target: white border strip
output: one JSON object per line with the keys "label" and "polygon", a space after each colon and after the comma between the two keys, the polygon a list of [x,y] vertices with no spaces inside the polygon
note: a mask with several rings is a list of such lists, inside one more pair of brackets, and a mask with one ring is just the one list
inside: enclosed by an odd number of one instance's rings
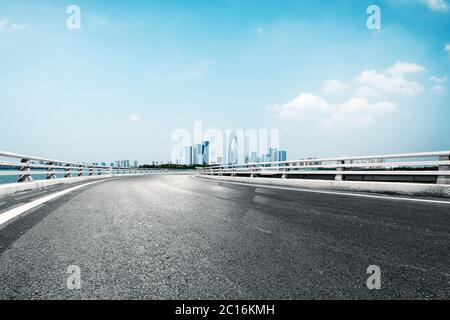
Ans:
{"label": "white border strip", "polygon": [[224,183],[240,185],[262,188],[285,190],[303,192],[316,193],[327,194],[348,196],[369,198],[373,198],[393,200],[420,202],[440,204],[445,204],[450,205],[450,201],[446,201],[425,199],[410,198],[390,196],[372,195],[353,193],[343,192],[329,191],[315,190],[299,188],[292,187],[272,186],[268,185],[256,184],[241,182],[237,182],[215,179],[211,179],[192,176],[195,179],[199,179],[205,181],[212,181],[218,183]]}
{"label": "white border strip", "polygon": [[47,202],[71,192],[93,184],[101,182],[106,180],[99,180],[101,181],[96,181],[80,185],[58,192],[49,195],[38,199],[26,204],[10,210],[0,214],[0,226],[1,226],[10,220],[22,214],[27,211]]}

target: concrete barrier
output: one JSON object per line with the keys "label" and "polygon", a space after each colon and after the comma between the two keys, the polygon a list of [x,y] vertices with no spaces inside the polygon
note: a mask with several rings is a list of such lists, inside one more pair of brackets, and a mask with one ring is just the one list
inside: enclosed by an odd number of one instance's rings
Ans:
{"label": "concrete barrier", "polygon": [[218,181],[248,183],[258,185],[263,185],[312,189],[350,191],[365,192],[414,196],[420,196],[441,197],[450,198],[450,185],[442,184],[399,183],[397,182],[375,182],[353,181],[319,180],[297,179],[265,178],[237,177],[196,175],[197,178]]}

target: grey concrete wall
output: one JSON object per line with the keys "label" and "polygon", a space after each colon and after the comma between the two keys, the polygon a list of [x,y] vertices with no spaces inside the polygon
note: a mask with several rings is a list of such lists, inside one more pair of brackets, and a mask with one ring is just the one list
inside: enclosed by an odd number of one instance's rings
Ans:
{"label": "grey concrete wall", "polygon": [[389,194],[406,195],[441,197],[450,197],[450,185],[438,184],[405,183],[393,182],[342,181],[324,180],[292,179],[270,178],[231,177],[221,176],[215,176],[197,175],[196,177],[213,180],[247,183],[287,187],[307,188],[312,189],[333,190],[350,191],[369,192]]}

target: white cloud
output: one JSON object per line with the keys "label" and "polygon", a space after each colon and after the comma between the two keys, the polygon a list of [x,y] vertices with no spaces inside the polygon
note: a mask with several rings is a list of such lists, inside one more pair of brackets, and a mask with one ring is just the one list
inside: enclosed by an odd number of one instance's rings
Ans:
{"label": "white cloud", "polygon": [[0,20],[0,30],[10,30],[17,31],[25,28],[26,26],[25,24],[19,23],[11,23],[9,19],[5,18],[1,19]]}
{"label": "white cloud", "polygon": [[405,62],[397,61],[394,65],[387,69],[386,72],[387,73],[393,76],[401,76],[407,74],[411,74],[418,73],[426,71],[426,68],[423,67],[414,63]]}
{"label": "white cloud", "polygon": [[343,126],[359,126],[368,125],[374,121],[374,117],[379,115],[392,113],[397,110],[397,104],[392,102],[385,101],[372,104],[366,98],[360,97],[354,97],[340,104],[331,104],[323,98],[310,93],[300,93],[297,97],[287,103],[268,108],[270,111],[274,112],[281,118],[287,120],[302,121],[309,118],[317,118],[319,124],[325,128],[329,128],[340,125]]}
{"label": "white cloud", "polygon": [[349,100],[336,106],[327,117],[320,120],[320,125],[325,128],[331,128],[337,126],[357,127],[368,126],[375,122],[375,117],[379,115],[394,113],[398,107],[396,103],[385,101],[372,104],[365,98],[359,97],[354,97]]}
{"label": "white cloud", "polygon": [[429,78],[430,81],[436,83],[445,83],[447,81],[447,77],[446,76],[441,78],[440,78],[436,76],[433,76]]}
{"label": "white cloud", "polygon": [[264,32],[263,28],[261,27],[257,27],[256,29],[255,27],[255,32],[257,33],[259,37],[262,37]]}
{"label": "white cloud", "polygon": [[9,21],[7,20],[9,19],[0,19],[0,29],[3,29],[7,27]]}
{"label": "white cloud", "polygon": [[141,117],[135,114],[130,114],[128,118],[129,118],[130,121],[137,121],[141,120]]}
{"label": "white cloud", "polygon": [[431,90],[435,93],[438,94],[444,94],[446,91],[444,86],[440,84],[433,86]]}
{"label": "white cloud", "polygon": [[365,97],[370,98],[377,97],[381,94],[378,91],[368,86],[361,86],[356,92],[356,96],[361,97]]}
{"label": "white cloud", "polygon": [[450,53],[450,43],[449,44],[445,44],[447,45],[444,47],[444,50]]}
{"label": "white cloud", "polygon": [[[301,121],[309,119],[325,128],[329,128],[337,126],[367,126],[375,122],[378,117],[395,112],[399,107],[397,103],[382,97],[393,94],[398,95],[414,95],[423,91],[424,87],[417,82],[406,78],[426,71],[425,67],[409,62],[398,61],[390,67],[380,72],[376,70],[364,70],[351,81],[345,82],[338,79],[333,79],[325,82],[322,91],[326,93],[340,93],[347,92],[347,99],[338,103],[328,101],[324,98],[312,93],[301,93],[293,99],[285,103],[269,107],[268,110],[275,113],[280,119]],[[444,88],[438,86],[447,81],[446,77],[439,78],[434,76],[428,79],[436,84],[432,90],[437,93],[442,93]]]}
{"label": "white cloud", "polygon": [[324,93],[331,94],[336,94],[346,92],[349,86],[346,83],[342,82],[338,79],[333,79],[325,82],[322,90]]}
{"label": "white cloud", "polygon": [[360,75],[356,77],[356,81],[358,85],[365,86],[369,86],[375,89],[391,94],[400,94],[413,95],[422,92],[423,88],[420,84],[415,81],[409,81],[403,77],[402,72],[410,73],[411,70],[407,71],[407,68],[403,69],[400,67],[395,68],[391,67],[388,72],[391,74],[380,73],[375,70],[367,70],[363,71]]}
{"label": "white cloud", "polygon": [[385,114],[394,112],[397,108],[397,104],[392,102],[385,101],[377,103],[371,104],[366,98],[360,97],[354,97],[349,100],[339,105],[337,109],[338,112],[344,114],[369,114],[373,115],[378,114]]}
{"label": "white cloud", "polygon": [[16,30],[20,30],[26,27],[26,25],[24,24],[11,24],[10,27],[11,29]]}
{"label": "white cloud", "polygon": [[446,12],[449,10],[449,6],[447,2],[444,0],[422,0],[425,2],[429,9],[440,12]]}
{"label": "white cloud", "polygon": [[104,25],[106,24],[106,20],[104,18],[97,16],[95,16],[90,19],[90,25],[95,27],[99,27]]}
{"label": "white cloud", "polygon": [[432,92],[436,93],[437,94],[443,94],[447,91],[446,90],[443,84],[447,82],[447,80],[448,80],[446,76],[440,78],[436,76],[433,76],[429,78],[429,81],[434,83],[435,85],[431,88]]}
{"label": "white cloud", "polygon": [[303,120],[312,116],[315,114],[319,114],[325,112],[329,107],[328,102],[324,99],[320,97],[310,93],[301,93],[292,100],[286,103],[279,105],[277,105],[267,108],[271,111],[275,112],[280,118],[288,120]]}

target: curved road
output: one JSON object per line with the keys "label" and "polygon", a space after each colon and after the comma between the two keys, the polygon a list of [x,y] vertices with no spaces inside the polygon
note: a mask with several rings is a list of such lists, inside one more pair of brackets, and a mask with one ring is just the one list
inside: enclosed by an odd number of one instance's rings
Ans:
{"label": "curved road", "polygon": [[[195,179],[189,176],[152,175],[104,181],[78,190],[29,211],[0,227],[0,299],[38,299],[69,298],[222,299],[375,298],[450,298],[450,205],[303,192],[231,184]],[[381,267],[381,290],[368,290],[366,269],[370,264]],[[81,290],[70,290],[66,288],[67,268],[72,265],[80,266],[81,273]],[[0,198],[0,204],[10,200]]]}

